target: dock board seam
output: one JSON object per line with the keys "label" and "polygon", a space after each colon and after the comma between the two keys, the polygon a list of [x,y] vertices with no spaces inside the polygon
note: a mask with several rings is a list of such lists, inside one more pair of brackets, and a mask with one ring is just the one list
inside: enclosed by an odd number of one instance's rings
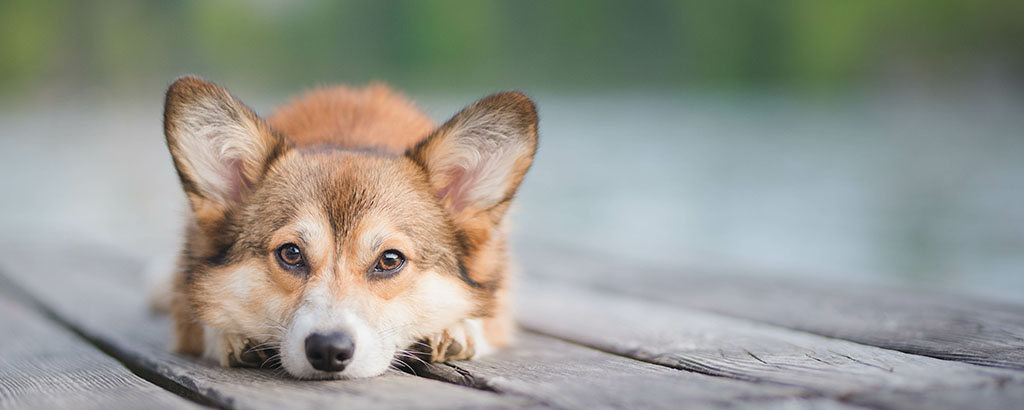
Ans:
{"label": "dock board seam", "polygon": [[[524,400],[531,405],[530,407],[558,409],[562,407],[543,399],[533,396],[516,392],[508,392],[499,390],[495,388],[489,383],[475,376],[469,371],[458,366],[457,362],[443,362],[439,363],[429,363],[417,367],[422,370],[426,370],[424,374],[409,373],[419,377],[452,384],[505,396],[509,396],[519,398]],[[449,378],[442,374],[444,369],[448,369],[460,376],[457,378]]]}
{"label": "dock board seam", "polygon": [[[689,365],[684,368],[675,367],[613,351],[577,342],[573,340],[532,328],[527,325],[520,324],[519,328],[523,331],[554,339],[583,348],[631,360],[683,372],[688,372],[713,377],[746,382],[766,383],[783,386],[792,386],[804,388],[806,392],[790,396],[791,398],[832,400],[845,404],[866,408],[879,409],[884,409],[878,406],[869,406],[849,400],[843,395],[832,395],[822,392],[809,389],[803,386],[789,384],[755,378],[731,376],[704,370],[701,364],[680,358],[681,363],[686,361]],[[771,365],[757,359],[766,365]]]}
{"label": "dock board seam", "polygon": [[[184,384],[179,381],[148,368],[131,355],[98,338],[93,337],[49,307],[45,303],[15,281],[5,269],[0,269],[0,292],[9,293],[11,297],[31,308],[58,326],[69,331],[85,343],[96,348],[122,365],[134,375],[175,395],[202,406],[221,409],[233,409],[238,408],[230,397],[222,397],[216,392],[205,391],[197,386]],[[413,368],[406,369],[399,366],[398,370],[419,378],[442,382],[502,396],[510,396],[522,400],[521,406],[533,408],[558,408],[532,396],[499,391],[483,382],[479,382],[470,372],[447,363],[433,363],[434,366],[442,366],[458,373],[470,382],[464,383],[456,382],[441,375],[427,374],[417,374]]]}
{"label": "dock board seam", "polygon": [[[925,352],[909,349],[902,349],[898,347],[873,344],[803,328],[770,322],[760,319],[742,316],[717,310],[699,307],[685,306],[678,305],[662,296],[654,294],[648,294],[642,291],[626,289],[613,288],[585,281],[557,279],[541,276],[534,276],[533,279],[544,281],[551,281],[578,286],[583,286],[594,291],[651,301],[673,307],[686,309],[697,312],[707,313],[758,324],[828,339],[843,341],[865,346],[917,356],[957,363],[967,364],[981,368],[994,368],[1020,372],[1024,370],[1015,367],[1003,366],[996,364],[984,364],[977,362],[983,359],[972,355],[965,354],[958,356],[970,360],[961,360],[954,354],[947,354],[946,356],[932,355]],[[859,363],[869,365],[856,360],[852,360]],[[882,369],[890,371],[892,369]]]}
{"label": "dock board seam", "polygon": [[202,406],[224,409],[229,409],[233,408],[230,402],[222,403],[200,394],[196,391],[158,373],[137,364],[120,353],[112,346],[100,340],[93,338],[49,308],[44,303],[13,280],[5,270],[0,269],[0,285],[3,285],[4,292],[19,302],[35,310],[48,320],[73,334],[84,342],[96,348],[122,365],[133,374],[152,384],[180,397]]}

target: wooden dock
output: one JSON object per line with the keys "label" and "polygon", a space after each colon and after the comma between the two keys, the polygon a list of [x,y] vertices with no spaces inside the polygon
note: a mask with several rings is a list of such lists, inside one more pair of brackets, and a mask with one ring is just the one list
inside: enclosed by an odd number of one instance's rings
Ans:
{"label": "wooden dock", "polygon": [[521,327],[516,346],[479,360],[414,367],[407,372],[391,371],[378,378],[342,381],[296,381],[272,369],[226,369],[168,352],[170,326],[166,317],[154,316],[147,310],[141,272],[145,263],[92,244],[58,246],[4,246],[0,257],[0,408],[215,408],[236,409],[349,408],[566,408],[651,408],[1024,409],[1024,306],[919,291],[841,286],[712,273],[645,269],[558,247],[520,244],[517,257],[523,271],[517,285],[516,307]]}

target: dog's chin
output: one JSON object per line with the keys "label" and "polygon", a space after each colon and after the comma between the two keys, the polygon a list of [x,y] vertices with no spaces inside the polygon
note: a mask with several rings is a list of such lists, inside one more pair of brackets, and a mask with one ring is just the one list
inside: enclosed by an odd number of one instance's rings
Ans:
{"label": "dog's chin", "polygon": [[282,360],[282,366],[289,375],[298,379],[307,380],[326,380],[349,379],[368,378],[382,375],[389,367],[389,363],[382,365],[359,366],[359,363],[351,363],[345,370],[338,372],[326,372],[317,370],[308,365],[289,366],[286,361]]}

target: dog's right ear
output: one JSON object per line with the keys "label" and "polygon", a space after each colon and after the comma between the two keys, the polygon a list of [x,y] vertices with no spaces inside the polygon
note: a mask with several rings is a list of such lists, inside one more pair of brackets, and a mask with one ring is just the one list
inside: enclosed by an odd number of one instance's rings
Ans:
{"label": "dog's right ear", "polygon": [[261,180],[268,163],[288,149],[288,144],[271,130],[261,118],[222,87],[196,77],[182,77],[173,83],[167,91],[164,115],[164,129],[168,147],[185,191],[189,199],[197,221],[203,230],[216,229],[226,212],[241,200],[250,188]]}

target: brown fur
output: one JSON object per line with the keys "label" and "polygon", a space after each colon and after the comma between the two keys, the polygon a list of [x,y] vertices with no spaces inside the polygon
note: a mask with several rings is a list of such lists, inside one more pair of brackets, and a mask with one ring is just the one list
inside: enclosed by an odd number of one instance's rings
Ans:
{"label": "brown fur", "polygon": [[267,119],[272,128],[279,131],[298,146],[330,145],[348,149],[379,148],[387,152],[400,154],[426,138],[435,128],[434,123],[408,100],[382,84],[373,84],[361,89],[355,89],[343,86],[314,90],[280,108]]}
{"label": "brown fur", "polygon": [[[264,121],[220,87],[190,76],[179,80],[168,90],[164,129],[176,167],[193,209],[181,256],[172,307],[178,352],[199,355],[205,351],[203,325],[237,337],[226,342],[233,360],[238,360],[242,348],[265,322],[286,323],[301,302],[305,288],[323,282],[335,298],[358,306],[371,322],[387,323],[390,309],[418,310],[424,340],[450,335],[455,318],[483,318],[486,340],[497,348],[509,342],[512,326],[508,305],[508,261],[503,221],[510,202],[532,160],[537,138],[537,115],[531,100],[519,93],[495,94],[472,105],[438,128],[406,99],[380,84],[358,89],[339,87],[315,90],[281,108]],[[480,194],[459,181],[475,181],[469,171],[447,166],[454,148],[465,149],[467,140],[472,149],[502,143],[508,146],[508,178],[485,185]],[[462,291],[465,307],[432,312],[430,296],[415,289],[426,281],[446,281]],[[382,249],[401,249],[410,265],[392,279],[367,278],[367,272]],[[282,243],[301,243],[310,270],[306,278],[281,268],[272,253]],[[435,360],[461,356],[448,354],[432,351]],[[210,165],[207,157],[220,158]],[[212,140],[213,149],[202,146]]]}

